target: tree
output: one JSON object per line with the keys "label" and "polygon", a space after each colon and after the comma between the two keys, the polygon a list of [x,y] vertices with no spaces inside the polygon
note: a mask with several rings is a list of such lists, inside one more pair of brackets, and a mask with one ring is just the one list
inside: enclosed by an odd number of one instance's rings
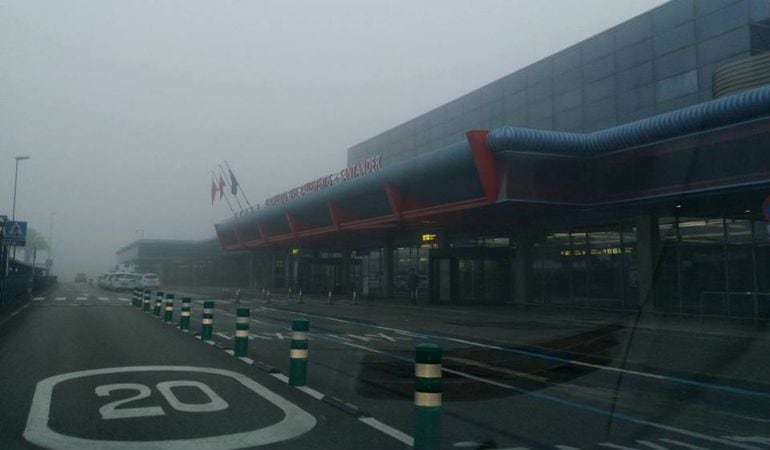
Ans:
{"label": "tree", "polygon": [[24,262],[28,263],[32,262],[33,257],[34,249],[48,251],[49,247],[48,243],[44,237],[38,232],[34,228],[28,227],[27,231],[26,240],[26,244],[24,248]]}

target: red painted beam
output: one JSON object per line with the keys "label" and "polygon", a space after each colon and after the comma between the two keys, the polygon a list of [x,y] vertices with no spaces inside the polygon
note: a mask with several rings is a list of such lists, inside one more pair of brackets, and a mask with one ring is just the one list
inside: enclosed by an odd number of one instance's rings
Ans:
{"label": "red painted beam", "polygon": [[484,193],[487,203],[493,203],[497,201],[500,184],[500,179],[494,154],[486,144],[486,137],[489,131],[483,130],[473,130],[466,132],[466,137],[468,141],[470,149]]}
{"label": "red painted beam", "polygon": [[387,183],[383,186],[394,217],[398,220],[402,220],[403,202],[403,197],[392,184]]}

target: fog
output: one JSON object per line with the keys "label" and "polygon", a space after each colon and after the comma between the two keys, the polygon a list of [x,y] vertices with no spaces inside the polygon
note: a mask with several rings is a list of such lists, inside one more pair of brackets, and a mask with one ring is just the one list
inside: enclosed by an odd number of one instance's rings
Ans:
{"label": "fog", "polygon": [[119,1],[21,0],[0,2],[0,214],[11,216],[15,155],[32,156],[19,165],[16,217],[48,237],[49,223],[53,223],[54,274],[70,278],[75,272],[100,273],[115,263],[115,250],[140,237],[162,239],[201,239],[214,237],[213,224],[231,216],[225,202],[210,203],[210,172],[227,159],[252,203],[346,166],[346,148],[653,7],[663,0],[584,0],[516,1],[512,0],[356,1]]}

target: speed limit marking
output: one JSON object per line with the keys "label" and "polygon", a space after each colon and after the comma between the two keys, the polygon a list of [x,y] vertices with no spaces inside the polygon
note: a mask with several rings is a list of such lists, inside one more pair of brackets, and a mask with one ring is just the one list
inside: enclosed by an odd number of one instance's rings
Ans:
{"label": "speed limit marking", "polygon": [[[90,370],[66,373],[45,379],[37,383],[23,437],[30,442],[46,448],[67,449],[98,448],[108,450],[128,450],[144,448],[169,449],[179,448],[228,450],[270,444],[294,438],[311,430],[316,424],[316,419],[304,410],[253,380],[241,374],[223,369],[181,366],[131,366]],[[249,431],[200,438],[151,441],[102,440],[87,439],[60,433],[49,428],[52,395],[56,384],[80,378],[111,374],[136,372],[164,372],[199,373],[229,377],[280,409],[284,416],[282,420],[269,426]],[[174,410],[195,413],[224,410],[229,406],[221,397],[205,384],[192,381],[167,381],[154,386],[166,399]],[[116,401],[99,411],[103,419],[115,419],[119,412],[127,417],[163,415],[162,407],[119,409]],[[190,405],[179,401],[170,389],[179,386],[196,387],[209,398],[209,403]],[[141,384],[124,383],[98,386],[95,394],[99,396],[108,396],[112,389],[133,389],[141,394],[121,402],[147,397],[150,387]]]}

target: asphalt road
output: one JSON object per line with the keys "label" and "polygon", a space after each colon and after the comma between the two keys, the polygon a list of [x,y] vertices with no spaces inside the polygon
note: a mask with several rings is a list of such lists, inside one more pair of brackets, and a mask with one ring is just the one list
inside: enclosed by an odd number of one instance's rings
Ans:
{"label": "asphalt road", "polygon": [[364,421],[301,390],[288,386],[280,375],[274,376],[143,313],[131,307],[128,295],[102,291],[82,285],[64,285],[29,303],[28,307],[3,320],[0,326],[0,405],[0,448],[7,449],[44,447],[59,449],[160,448],[219,449],[256,447],[261,445],[285,449],[326,448],[330,449],[403,448],[404,443],[391,435],[393,431],[376,421]]}
{"label": "asphalt road", "polygon": [[[65,284],[0,325],[0,375],[4,404],[0,448],[15,448],[29,444],[22,437],[25,427],[33,440],[41,439],[38,431],[29,432],[28,418],[37,382],[57,375],[98,369],[60,382],[50,389],[48,428],[59,434],[83,439],[155,442],[236,434],[266,428],[282,418],[281,409],[248,391],[238,380],[210,370],[226,370],[252,379],[316,420],[313,428],[273,446],[280,448],[405,448],[413,434],[413,348],[420,342],[435,342],[444,348],[444,394],[442,438],[443,448],[473,448],[486,441],[497,448],[630,449],[770,448],[770,377],[762,360],[754,377],[741,376],[752,361],[736,363],[766,348],[757,342],[738,353],[732,340],[688,340],[687,336],[669,336],[657,351],[673,361],[678,350],[681,361],[654,368],[639,356],[655,353],[658,344],[643,336],[629,342],[629,332],[610,324],[563,328],[550,339],[542,329],[537,342],[520,343],[515,333],[491,332],[488,323],[447,311],[436,312],[444,321],[465,326],[462,334],[451,326],[439,330],[436,319],[427,324],[394,314],[332,305],[298,305],[293,300],[216,300],[213,346],[178,330],[180,297],[193,296],[192,331],[199,331],[203,297],[193,289],[178,290],[172,325],[130,306],[130,295]],[[291,318],[307,318],[311,322],[308,385],[312,390],[301,391],[286,385],[278,375],[256,368],[265,364],[287,374]],[[104,406],[111,395],[117,400],[144,394],[138,385],[146,386],[150,395],[134,401],[133,407],[162,407],[164,415],[104,419]],[[256,366],[225,353],[233,344],[236,307],[251,309],[249,356]],[[203,403],[210,411],[192,413],[174,409],[174,394],[183,405]],[[129,383],[132,387],[98,396],[96,388]],[[173,388],[171,400],[160,392],[169,381],[184,382]],[[147,366],[152,368],[106,373],[102,369]],[[81,448],[47,440],[51,448]],[[631,358],[626,357],[636,344],[646,347]],[[349,405],[339,409],[337,399]]]}

